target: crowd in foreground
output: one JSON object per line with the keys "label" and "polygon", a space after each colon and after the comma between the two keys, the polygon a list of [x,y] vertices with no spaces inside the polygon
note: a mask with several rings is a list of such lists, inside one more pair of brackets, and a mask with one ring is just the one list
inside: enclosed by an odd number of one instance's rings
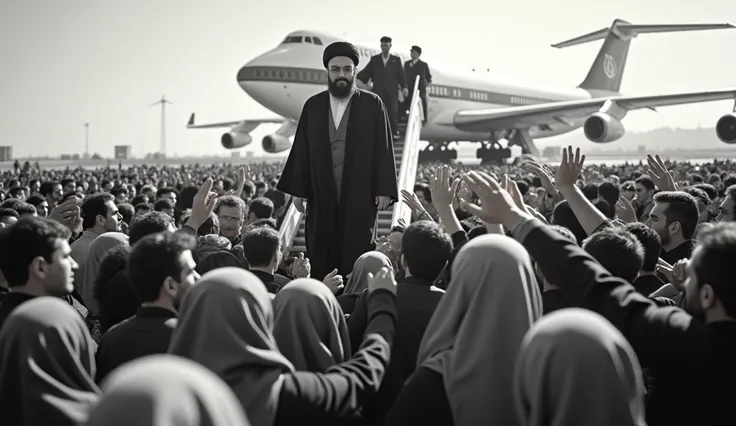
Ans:
{"label": "crowd in foreground", "polygon": [[568,147],[558,168],[528,161],[521,166],[420,166],[414,191],[402,191],[402,201],[412,209],[412,223],[396,227],[348,271],[333,271],[325,277],[310,277],[309,253],[284,260],[277,227],[290,200],[275,188],[281,165],[154,167],[88,170],[43,170],[27,165],[1,175],[0,201],[0,419],[8,425],[398,425],[736,425],[730,403],[736,396],[736,289],[729,264],[736,256],[736,164],[727,161],[701,165],[667,163],[654,155],[637,164],[584,167],[584,155]]}

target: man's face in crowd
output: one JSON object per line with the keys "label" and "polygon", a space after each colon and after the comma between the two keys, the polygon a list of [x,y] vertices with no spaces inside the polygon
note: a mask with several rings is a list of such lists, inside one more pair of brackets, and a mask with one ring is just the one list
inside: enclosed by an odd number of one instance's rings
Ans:
{"label": "man's face in crowd", "polygon": [[62,239],[58,239],[56,243],[57,249],[52,253],[50,263],[40,257],[33,261],[31,265],[31,274],[36,275],[33,277],[43,283],[44,289],[49,296],[62,297],[71,293],[74,288],[74,270],[77,269],[78,265],[71,256],[71,248],[67,240]]}
{"label": "man's face in crowd", "polygon": [[182,267],[181,272],[178,281],[177,280],[178,287],[174,296],[174,306],[178,309],[186,292],[201,276],[195,271],[196,263],[193,258],[192,252],[186,249],[180,256],[180,260]]}
{"label": "man's face in crowd", "polygon": [[355,72],[355,67],[352,59],[342,56],[338,56],[330,60],[328,64],[328,72],[329,76],[328,81],[328,89],[331,94],[338,98],[345,98],[353,91]]}
{"label": "man's face in crowd", "polygon": [[671,237],[667,223],[665,212],[667,205],[666,203],[655,203],[650,213],[649,219],[647,220],[646,224],[658,234],[661,240],[661,245],[666,245],[671,241]]}
{"label": "man's face in crowd", "polygon": [[648,203],[652,200],[654,190],[647,190],[641,183],[636,183],[635,185],[636,199],[640,205],[644,205]]}
{"label": "man's face in crowd", "polygon": [[106,203],[107,209],[107,215],[105,220],[104,227],[107,232],[120,232],[121,228],[122,217],[119,212],[117,207],[113,201],[109,201]]}
{"label": "man's face in crowd", "polygon": [[226,238],[231,239],[235,237],[239,234],[244,222],[244,212],[241,212],[238,207],[221,205],[217,214],[220,224],[220,234]]}
{"label": "man's face in crowd", "polygon": [[63,189],[60,183],[56,185],[54,185],[52,192],[52,196],[53,200],[57,203],[60,202],[61,199],[63,195]]}
{"label": "man's face in crowd", "polygon": [[49,207],[48,202],[44,201],[35,206],[38,214],[38,216],[44,217],[47,217],[49,213]]}

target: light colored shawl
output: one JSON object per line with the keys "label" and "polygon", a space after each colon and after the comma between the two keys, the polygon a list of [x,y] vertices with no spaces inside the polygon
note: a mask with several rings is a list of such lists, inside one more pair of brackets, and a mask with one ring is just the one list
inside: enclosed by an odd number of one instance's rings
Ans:
{"label": "light colored shawl", "polygon": [[125,364],[113,372],[105,380],[103,386],[103,395],[97,406],[91,411],[87,426],[250,426],[240,403],[231,390],[222,380],[213,373],[195,362],[171,355],[152,355],[135,360]]}
{"label": "light colored shawl", "polygon": [[525,336],[517,366],[514,393],[519,422],[526,426],[587,426],[591,425],[632,426],[645,426],[644,405],[644,388],[640,365],[633,349],[621,333],[599,314],[581,309],[572,308],[556,311],[544,317]]}
{"label": "light colored shawl", "polygon": [[313,279],[298,279],[291,282],[276,294],[273,303],[275,316],[274,335],[280,351],[294,366],[297,371],[323,372],[332,366],[349,360],[351,352],[348,329],[343,312],[335,297],[325,284]]}
{"label": "light colored shawl", "polygon": [[393,270],[393,266],[389,258],[383,253],[376,251],[371,251],[365,253],[358,258],[355,263],[343,292],[344,295],[351,294],[359,294],[368,288],[368,273],[376,274],[381,268],[386,267]]}
{"label": "light colored shawl", "polygon": [[9,315],[0,334],[0,417],[2,424],[21,426],[43,425],[74,426],[85,422],[90,407],[98,400],[99,391],[93,379],[95,375],[95,345],[82,318],[76,310],[63,300],[53,297],[38,297],[22,304]]}
{"label": "light colored shawl", "polygon": [[91,314],[95,316],[99,314],[98,302],[94,297],[95,281],[101,263],[109,250],[122,246],[128,246],[128,236],[119,232],[107,232],[99,235],[91,244],[85,266],[80,272],[79,277],[81,281],[81,295],[84,302]]}
{"label": "light colored shawl", "polygon": [[227,267],[217,269],[207,273],[186,292],[179,310],[178,324],[172,336],[168,352],[197,362],[211,370],[228,384],[239,400],[252,424],[258,426],[272,426],[276,413],[283,375],[294,371],[292,364],[279,352],[272,334],[274,318],[271,299],[260,279],[242,268]]}
{"label": "light colored shawl", "polygon": [[456,426],[465,426],[495,424],[509,426],[517,425],[512,396],[513,367],[525,333],[542,314],[542,302],[529,255],[522,245],[503,235],[483,235],[468,242],[461,248],[452,265],[452,278],[447,291],[434,312],[421,343],[418,355],[418,364],[442,375],[446,392]]}

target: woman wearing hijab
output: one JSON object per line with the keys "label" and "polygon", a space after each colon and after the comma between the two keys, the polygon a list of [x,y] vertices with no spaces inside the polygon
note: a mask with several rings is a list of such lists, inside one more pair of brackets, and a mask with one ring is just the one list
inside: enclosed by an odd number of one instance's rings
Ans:
{"label": "woman wearing hijab", "polygon": [[275,320],[273,333],[280,352],[291,362],[296,371],[323,372],[332,366],[346,361],[350,358],[351,348],[347,326],[343,313],[335,297],[326,285],[313,279],[297,279],[285,286],[275,297],[273,301]]}
{"label": "woman wearing hijab", "polygon": [[458,253],[451,267],[452,282],[434,313],[420,345],[418,360],[419,367],[403,388],[383,425],[404,425],[408,424],[469,426],[494,424],[512,426],[517,424],[511,392],[513,381],[513,367],[525,333],[542,314],[541,297],[528,253],[517,241],[501,235],[484,235],[467,242]]}
{"label": "woman wearing hijab", "polygon": [[82,318],[68,303],[53,297],[40,297],[25,303],[14,310],[8,318],[0,334],[0,418],[3,425],[24,426],[51,425],[57,426],[78,425],[86,420],[88,411],[98,398],[99,390],[94,382],[95,366],[94,355],[95,345]]}
{"label": "woman wearing hijab", "polygon": [[198,364],[188,360],[170,355],[152,355],[135,360],[122,366],[111,374],[102,384],[103,396],[91,412],[86,426],[250,426],[239,402],[230,389],[222,380],[210,371]]}
{"label": "woman wearing hijab", "polygon": [[644,386],[640,373],[641,369],[634,351],[622,334],[611,324],[595,312],[572,308],[557,311],[545,316],[529,330],[524,340],[516,366],[516,377],[514,389],[515,404],[520,426],[587,426],[593,424],[603,426],[645,426],[644,413]]}
{"label": "woman wearing hijab", "polygon": [[355,263],[353,269],[341,295],[337,297],[338,302],[345,315],[350,315],[354,311],[356,302],[361,293],[368,288],[368,274],[375,274],[384,267],[391,269],[393,268],[391,261],[385,254],[377,251],[371,251],[365,253],[358,258]]}
{"label": "woman wearing hijab", "polygon": [[128,246],[128,236],[119,232],[107,232],[96,237],[90,246],[89,253],[85,266],[80,272],[79,276],[80,280],[78,285],[85,304],[93,316],[98,316],[98,304],[94,297],[95,289],[95,280],[100,266],[108,251],[114,248],[124,246]]}
{"label": "woman wearing hijab", "polygon": [[295,372],[292,364],[279,352],[273,334],[273,311],[271,299],[261,280],[251,273],[240,268],[223,268],[208,273],[189,289],[180,307],[179,320],[169,348],[169,352],[198,362],[217,374],[229,385],[244,408],[251,423],[256,426],[303,425],[306,420],[311,424],[342,424],[344,420],[352,418],[365,401],[377,391],[387,365],[395,326],[395,284],[389,270],[381,270],[371,282],[370,321],[361,350],[349,361],[328,368],[325,373]]}

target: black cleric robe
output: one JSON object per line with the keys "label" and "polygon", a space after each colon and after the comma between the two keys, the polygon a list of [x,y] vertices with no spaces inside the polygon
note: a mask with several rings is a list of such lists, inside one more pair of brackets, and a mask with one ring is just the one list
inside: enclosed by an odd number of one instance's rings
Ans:
{"label": "black cleric robe", "polygon": [[344,158],[339,197],[333,173],[333,157],[330,128],[333,124],[329,91],[324,91],[308,99],[303,108],[291,150],[277,186],[281,192],[307,199],[306,224],[306,246],[311,265],[311,277],[321,280],[336,267],[341,275],[349,274],[357,258],[364,253],[375,249],[373,242],[373,230],[377,215],[376,196],[388,196],[394,203],[398,198],[396,173],[392,139],[389,128],[387,113],[383,103],[377,95],[357,88],[344,119],[348,119],[344,149]]}

